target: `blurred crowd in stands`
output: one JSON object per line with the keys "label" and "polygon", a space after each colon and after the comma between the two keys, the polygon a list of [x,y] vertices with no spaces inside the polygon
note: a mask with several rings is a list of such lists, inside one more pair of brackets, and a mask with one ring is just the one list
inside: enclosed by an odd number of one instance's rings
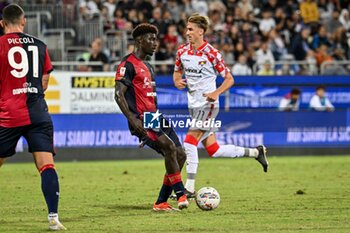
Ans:
{"label": "blurred crowd in stands", "polygon": [[[159,47],[154,60],[174,62],[177,48],[180,44],[186,42],[186,20],[188,16],[195,12],[208,16],[211,24],[206,36],[206,40],[220,50],[226,62],[231,67],[234,75],[249,75],[255,72],[259,75],[274,75],[315,74],[324,62],[335,61],[347,61],[350,57],[350,15],[350,0],[215,0],[211,1],[207,0],[79,0],[77,5],[78,13],[83,21],[88,22],[97,18],[101,18],[104,30],[121,30],[129,32],[139,23],[148,22],[157,26],[159,30]],[[324,74],[349,74],[348,66],[333,66],[325,66]],[[76,1],[66,0],[42,0],[35,3],[51,2],[57,4],[68,4]],[[167,73],[171,72],[172,67],[167,63],[159,68],[158,73]],[[106,56],[124,56],[116,51],[108,50]],[[299,64],[288,64],[292,61],[299,61]]]}

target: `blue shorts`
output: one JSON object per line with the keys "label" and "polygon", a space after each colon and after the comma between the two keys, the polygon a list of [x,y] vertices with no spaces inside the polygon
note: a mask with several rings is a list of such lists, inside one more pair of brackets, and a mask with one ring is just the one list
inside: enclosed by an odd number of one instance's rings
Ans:
{"label": "blue shorts", "polygon": [[40,123],[32,124],[24,126],[17,127],[11,128],[0,127],[0,158],[4,158],[12,156],[16,153],[15,149],[18,142],[21,136],[25,138],[28,144],[28,150],[30,153],[37,152],[49,152],[55,155],[53,143],[53,126],[52,122],[42,122]]}

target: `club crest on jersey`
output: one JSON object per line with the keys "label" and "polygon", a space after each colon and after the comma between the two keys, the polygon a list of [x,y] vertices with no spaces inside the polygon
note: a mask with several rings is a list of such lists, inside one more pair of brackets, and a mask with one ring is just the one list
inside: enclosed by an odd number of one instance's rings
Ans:
{"label": "club crest on jersey", "polygon": [[125,67],[121,67],[119,73],[121,76],[124,76],[126,71],[126,68]]}
{"label": "club crest on jersey", "polygon": [[202,66],[206,64],[206,61],[200,61],[198,64]]}

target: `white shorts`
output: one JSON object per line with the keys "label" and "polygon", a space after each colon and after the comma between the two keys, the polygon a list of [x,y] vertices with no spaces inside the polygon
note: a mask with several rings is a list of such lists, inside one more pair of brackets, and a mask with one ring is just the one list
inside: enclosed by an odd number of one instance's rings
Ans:
{"label": "white shorts", "polygon": [[218,129],[216,122],[216,118],[219,112],[219,105],[216,103],[210,103],[208,102],[207,104],[201,107],[197,108],[189,108],[189,112],[192,119],[190,127],[190,130],[199,130],[211,132],[215,132],[219,130]]}

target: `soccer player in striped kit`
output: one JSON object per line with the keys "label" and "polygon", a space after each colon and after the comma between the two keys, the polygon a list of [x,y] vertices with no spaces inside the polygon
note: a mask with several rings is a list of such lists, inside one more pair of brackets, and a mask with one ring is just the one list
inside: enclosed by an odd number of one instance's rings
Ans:
{"label": "soccer player in striped kit", "polygon": [[44,93],[48,86],[49,73],[53,70],[48,52],[47,47],[42,41],[32,36],[22,33],[26,22],[23,9],[19,6],[15,4],[11,4],[3,9],[3,18],[1,22],[6,34],[0,37],[0,150],[0,166],[4,163],[5,159],[15,154],[15,148],[22,135],[28,142],[29,150],[33,155],[37,168],[41,175],[41,187],[47,204],[48,210],[49,230],[65,230],[66,228],[59,222],[58,215],[59,185],[58,176],[55,169],[53,156],[55,154],[53,146],[53,126],[44,97]]}
{"label": "soccer player in striped kit", "polygon": [[[219,95],[225,92],[234,84],[234,80],[228,68],[227,68],[220,52],[204,40],[204,35],[209,25],[209,21],[207,17],[198,14],[194,14],[188,19],[187,26],[187,31],[188,43],[180,46],[177,51],[175,67],[173,75],[174,83],[177,88],[183,91],[187,86],[188,106],[191,118],[197,121],[202,122],[215,119],[219,111]],[[262,145],[252,148],[246,148],[233,145],[219,145],[216,140],[215,133],[218,129],[209,124],[209,127],[204,125],[197,124],[190,127],[184,141],[184,145],[187,158],[187,180],[185,186],[188,197],[193,197],[195,192],[195,179],[199,162],[198,157],[197,145],[201,141],[210,157],[229,157],[233,158],[242,157],[250,157],[254,158],[262,165],[265,172],[267,172],[268,166],[268,162],[266,156],[266,148]],[[218,74],[224,78],[223,82],[217,89],[216,84],[216,79]]]}
{"label": "soccer player in striped kit", "polygon": [[167,201],[173,189],[174,190],[178,204],[179,209],[187,208],[189,204],[187,197],[184,192],[185,191],[181,176],[181,170],[186,159],[186,156],[178,137],[172,127],[163,127],[163,124],[158,128],[145,128],[142,123],[145,117],[145,113],[153,112],[154,119],[160,117],[157,104],[156,85],[153,68],[147,61],[149,57],[153,55],[158,45],[158,29],[153,25],[144,23],[136,26],[132,33],[135,43],[135,48],[134,52],[124,57],[118,66],[116,74],[115,100],[128,121],[128,123],[131,134],[137,136],[142,142],[141,146],[146,145],[164,156],[166,173],[164,176],[163,183],[158,198],[153,206],[153,211],[169,211],[178,210],[171,206]]}

